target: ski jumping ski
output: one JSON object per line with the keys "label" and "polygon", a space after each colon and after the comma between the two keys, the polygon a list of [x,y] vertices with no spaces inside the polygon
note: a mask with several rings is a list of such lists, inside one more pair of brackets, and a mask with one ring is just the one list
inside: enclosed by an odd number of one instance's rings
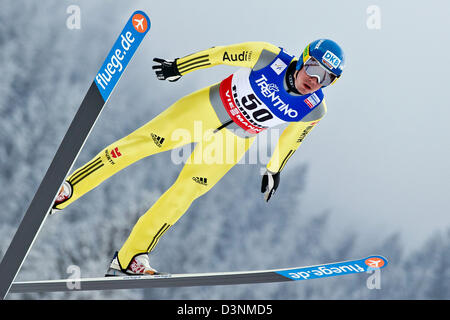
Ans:
{"label": "ski jumping ski", "polygon": [[387,259],[381,256],[375,255],[363,259],[331,263],[327,264],[294,268],[256,271],[227,272],[180,274],[165,274],[149,276],[134,276],[112,277],[39,281],[15,282],[12,286],[10,292],[15,293],[44,292],[59,292],[63,291],[67,292],[97,290],[134,289],[165,287],[179,287],[202,286],[247,284],[281,282],[308,280],[352,274],[369,272],[386,267],[388,263]]}
{"label": "ski jumping ski", "polygon": [[44,222],[52,206],[63,181],[71,169],[77,157],[113,90],[116,86],[124,71],[149,29],[151,24],[148,16],[143,11],[137,11],[132,14],[109,53],[106,59],[95,77],[57,151],[38,189],[25,214],[13,239],[0,264],[0,299],[4,298],[9,290]]}

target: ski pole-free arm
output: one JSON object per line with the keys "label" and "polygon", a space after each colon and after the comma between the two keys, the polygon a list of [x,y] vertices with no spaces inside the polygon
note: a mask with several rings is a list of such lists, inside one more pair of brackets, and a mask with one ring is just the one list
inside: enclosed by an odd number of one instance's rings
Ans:
{"label": "ski pole-free arm", "polygon": [[308,134],[320,120],[320,119],[312,121],[304,122],[294,122],[288,125],[281,134],[277,144],[269,162],[266,167],[269,172],[273,173],[277,173],[282,171],[285,166],[287,162],[302,143]]}
{"label": "ski pole-free arm", "polygon": [[306,136],[319,121],[321,119],[318,120],[295,122],[288,125],[283,131],[279,139],[276,147],[268,164],[267,163],[266,171],[262,177],[261,188],[261,192],[264,193],[264,199],[267,203],[277,189],[280,182],[280,174],[287,162],[301,144]]}
{"label": "ski pole-free arm", "polygon": [[178,70],[181,75],[184,75],[195,70],[203,69],[222,64],[231,66],[253,68],[257,62],[263,50],[266,50],[272,52],[276,55],[280,52],[280,48],[266,42],[246,42],[225,46],[218,46],[203,50],[175,60]]}

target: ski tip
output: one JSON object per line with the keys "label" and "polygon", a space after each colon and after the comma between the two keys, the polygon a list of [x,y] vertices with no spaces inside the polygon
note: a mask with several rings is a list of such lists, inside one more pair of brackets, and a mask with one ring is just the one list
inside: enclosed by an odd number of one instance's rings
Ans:
{"label": "ski tip", "polygon": [[138,23],[143,28],[136,28],[137,32],[145,33],[150,29],[151,25],[151,21],[149,17],[144,11],[140,10],[137,10],[132,13],[131,18],[133,22],[132,21],[133,24]]}
{"label": "ski tip", "polygon": [[377,270],[385,267],[389,263],[385,257],[378,255],[373,255],[357,260],[350,260],[319,265],[301,267],[290,269],[284,269],[276,272],[276,273],[292,280],[305,280],[322,278],[327,277],[345,275]]}
{"label": "ski tip", "polygon": [[384,257],[380,255],[372,255],[366,258],[365,258],[364,262],[368,267],[369,271],[371,269],[380,269],[386,267],[388,264],[388,260]]}

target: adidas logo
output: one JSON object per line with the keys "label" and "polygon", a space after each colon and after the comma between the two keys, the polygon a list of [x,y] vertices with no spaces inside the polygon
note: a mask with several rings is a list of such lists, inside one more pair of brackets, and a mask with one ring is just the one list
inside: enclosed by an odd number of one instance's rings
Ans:
{"label": "adidas logo", "polygon": [[162,147],[163,141],[164,143],[165,138],[159,136],[153,133],[151,133],[151,136],[154,142],[158,147]]}
{"label": "adidas logo", "polygon": [[193,177],[192,179],[196,182],[203,185],[207,186],[207,178],[199,177]]}
{"label": "adidas logo", "polygon": [[117,158],[123,155],[119,152],[119,150],[117,146],[115,149],[114,149],[110,152],[113,158]]}

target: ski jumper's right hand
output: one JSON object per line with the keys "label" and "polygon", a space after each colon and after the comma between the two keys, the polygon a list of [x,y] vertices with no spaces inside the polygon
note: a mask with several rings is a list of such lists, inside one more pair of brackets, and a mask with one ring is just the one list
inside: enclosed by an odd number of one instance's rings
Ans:
{"label": "ski jumper's right hand", "polygon": [[154,58],[153,61],[157,63],[157,64],[152,67],[152,68],[155,72],[158,79],[161,80],[167,80],[171,82],[178,81],[181,77],[181,75],[178,69],[176,62],[177,59],[173,60],[166,60],[159,58]]}

